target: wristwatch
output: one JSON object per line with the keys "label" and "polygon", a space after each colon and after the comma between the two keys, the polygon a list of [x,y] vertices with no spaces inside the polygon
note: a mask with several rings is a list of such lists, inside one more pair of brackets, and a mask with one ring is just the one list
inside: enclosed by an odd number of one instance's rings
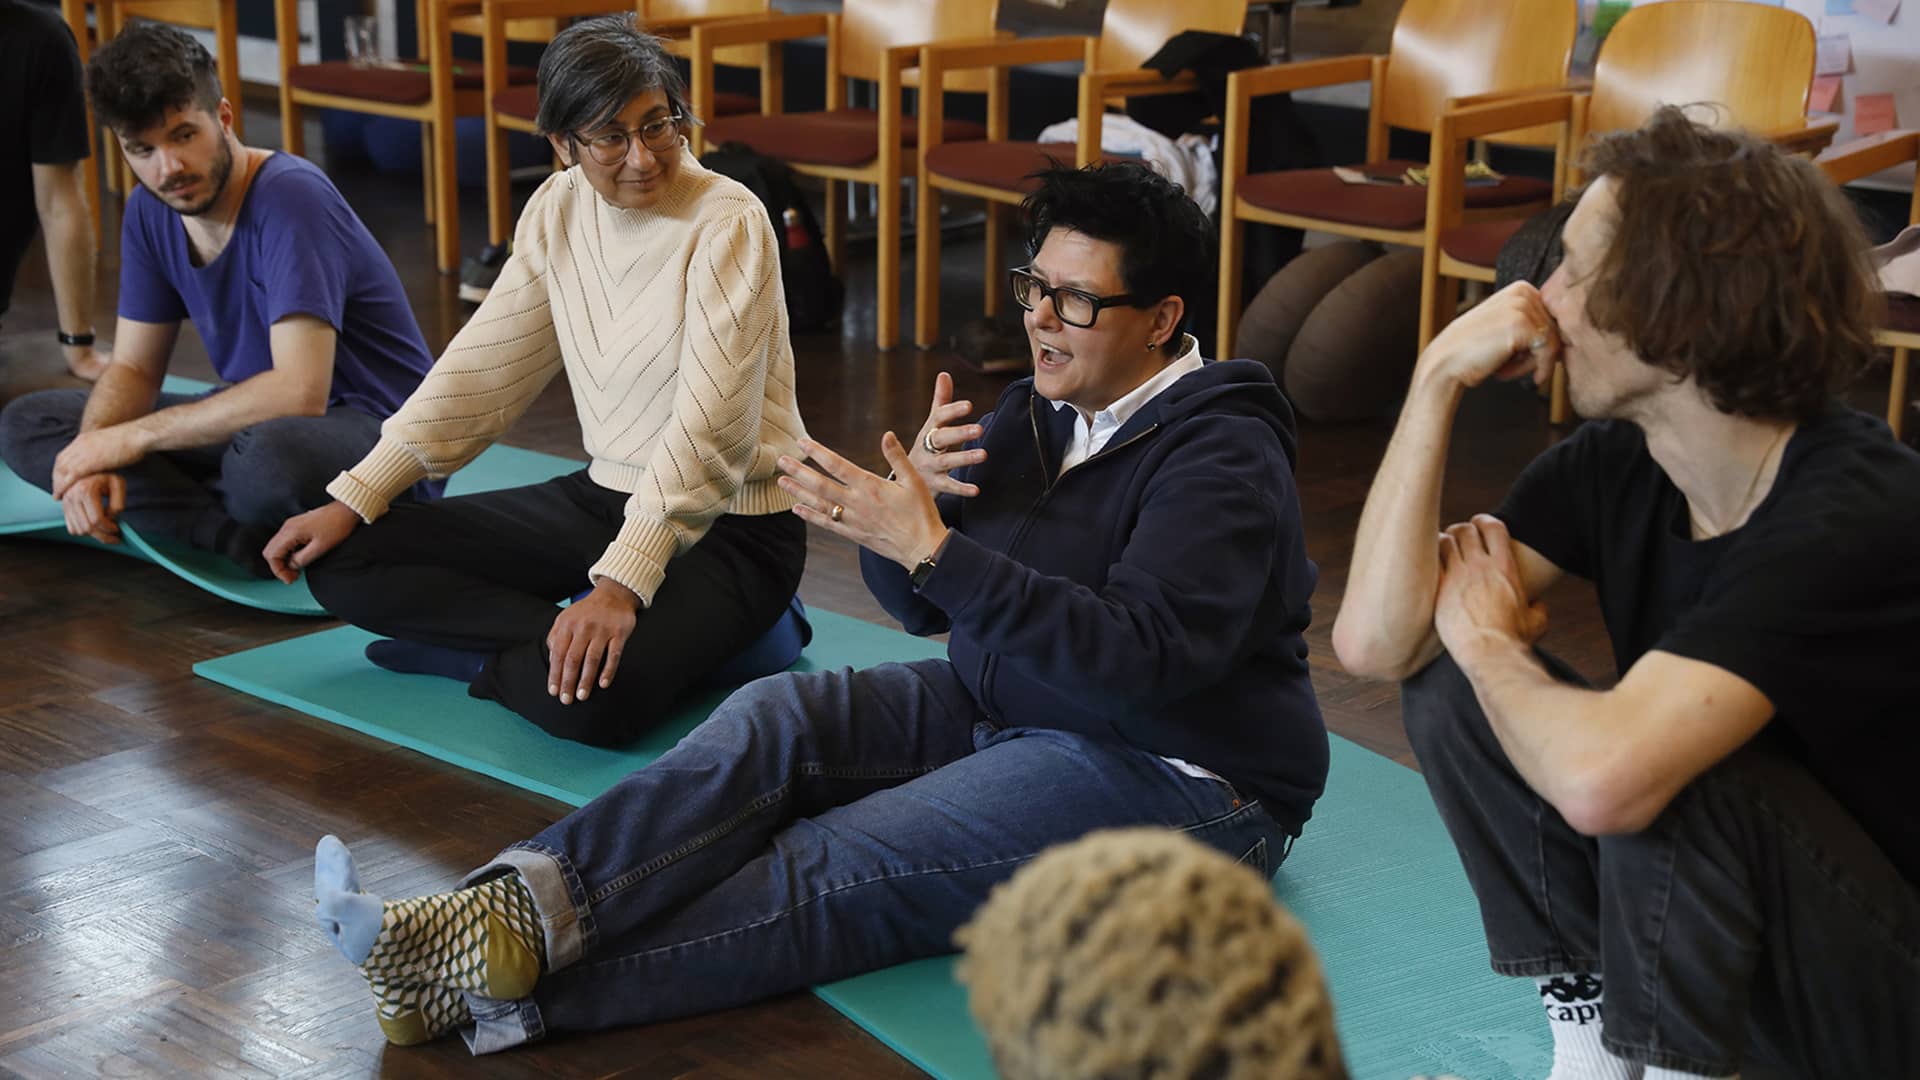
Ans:
{"label": "wristwatch", "polygon": [[57,330],[57,337],[61,346],[74,347],[91,346],[95,344],[95,334],[90,331],[77,334],[71,334]]}
{"label": "wristwatch", "polygon": [[919,561],[910,573],[910,585],[917,592],[923,587],[931,573],[937,565],[934,555],[930,554]]}

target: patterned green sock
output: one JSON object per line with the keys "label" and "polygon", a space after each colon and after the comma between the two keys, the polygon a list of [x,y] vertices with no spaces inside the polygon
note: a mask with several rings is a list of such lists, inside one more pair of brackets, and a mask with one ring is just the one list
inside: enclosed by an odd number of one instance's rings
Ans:
{"label": "patterned green sock", "polygon": [[391,985],[369,978],[369,985],[377,1002],[377,1022],[390,1043],[402,1046],[414,1045],[438,1038],[472,1021],[463,992],[445,987],[407,984]]}
{"label": "patterned green sock", "polygon": [[391,987],[433,986],[451,990],[472,990],[494,999],[514,1000],[530,993],[545,964],[544,937],[531,893],[517,874],[508,874],[470,888],[384,904],[381,929],[360,968],[372,985]]}

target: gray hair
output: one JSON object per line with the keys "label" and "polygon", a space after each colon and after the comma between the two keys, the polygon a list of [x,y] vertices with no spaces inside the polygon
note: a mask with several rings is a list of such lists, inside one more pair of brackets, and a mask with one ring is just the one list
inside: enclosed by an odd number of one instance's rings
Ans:
{"label": "gray hair", "polygon": [[683,124],[699,123],[692,112],[684,79],[660,39],[644,32],[633,12],[586,19],[565,29],[548,45],[538,66],[538,112],[535,124],[543,134],[572,137],[575,133],[590,130],[609,121],[635,97],[650,90],[664,91],[670,111],[684,118]]}

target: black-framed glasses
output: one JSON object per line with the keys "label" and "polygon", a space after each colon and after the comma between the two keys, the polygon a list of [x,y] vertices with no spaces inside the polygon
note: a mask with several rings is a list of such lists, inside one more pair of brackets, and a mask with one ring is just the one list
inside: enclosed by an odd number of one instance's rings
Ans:
{"label": "black-framed glasses", "polygon": [[1010,279],[1014,299],[1024,309],[1033,310],[1041,300],[1051,298],[1057,317],[1067,325],[1082,328],[1091,328],[1104,308],[1115,306],[1139,306],[1139,299],[1135,294],[1126,293],[1102,297],[1079,289],[1047,285],[1025,268],[1010,270]]}
{"label": "black-framed glasses", "polygon": [[683,117],[674,114],[652,120],[631,131],[623,129],[608,129],[589,138],[575,136],[585,144],[590,155],[602,166],[615,166],[629,155],[632,138],[637,135],[642,145],[655,154],[665,153],[678,148]]}

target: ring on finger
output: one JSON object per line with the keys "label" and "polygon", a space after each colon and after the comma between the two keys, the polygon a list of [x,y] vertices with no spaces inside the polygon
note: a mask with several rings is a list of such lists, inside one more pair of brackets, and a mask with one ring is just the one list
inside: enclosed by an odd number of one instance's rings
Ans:
{"label": "ring on finger", "polygon": [[830,509],[829,514],[830,520],[835,523],[839,523],[842,519],[844,512],[844,505],[835,502]]}
{"label": "ring on finger", "polygon": [[929,429],[923,436],[923,446],[929,454],[937,455],[943,453],[942,449],[935,445],[932,439],[932,429]]}

